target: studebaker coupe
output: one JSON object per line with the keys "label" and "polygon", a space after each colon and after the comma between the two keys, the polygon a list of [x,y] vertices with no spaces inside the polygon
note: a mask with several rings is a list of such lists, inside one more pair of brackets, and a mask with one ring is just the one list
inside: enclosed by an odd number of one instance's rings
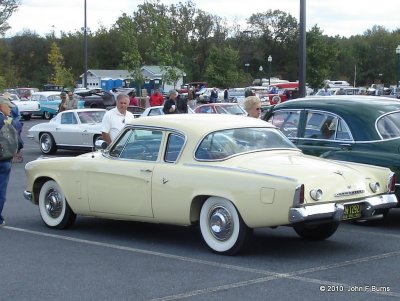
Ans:
{"label": "studebaker coupe", "polygon": [[94,143],[101,135],[101,122],[106,110],[102,109],[75,109],[61,112],[48,122],[38,124],[30,128],[27,136],[39,144],[40,150],[45,154],[50,154],[54,153],[59,149],[90,150],[94,148]]}
{"label": "studebaker coupe", "polygon": [[356,96],[347,95],[343,96],[313,96],[297,100],[292,100],[267,109],[265,119],[280,128],[291,141],[306,154],[337,160],[349,161],[386,167],[391,169],[396,175],[397,181],[395,194],[400,201],[400,102],[392,98],[369,96]]}
{"label": "studebaker coupe", "polygon": [[341,220],[370,216],[380,210],[397,205],[397,200],[393,193],[395,178],[390,169],[354,163],[341,163],[305,155],[276,127],[261,120],[243,116],[203,114],[170,114],[136,119],[125,126],[113,143],[104,150],[85,154],[75,157],[42,159],[29,162],[26,166],[27,184],[24,194],[27,199],[38,205],[41,218],[49,228],[67,228],[74,222],[76,215],[86,215],[105,218],[190,226],[198,223],[205,243],[216,252],[224,254],[236,254],[244,245],[254,228],[291,225],[300,236],[307,239],[320,240],[330,237],[336,230]]}

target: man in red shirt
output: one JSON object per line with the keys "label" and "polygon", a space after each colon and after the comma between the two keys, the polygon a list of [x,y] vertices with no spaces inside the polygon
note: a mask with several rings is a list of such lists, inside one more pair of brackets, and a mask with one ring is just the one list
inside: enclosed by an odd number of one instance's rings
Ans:
{"label": "man in red shirt", "polygon": [[160,106],[164,104],[164,99],[160,92],[159,93],[159,89],[155,89],[154,93],[151,95],[149,100],[150,106]]}

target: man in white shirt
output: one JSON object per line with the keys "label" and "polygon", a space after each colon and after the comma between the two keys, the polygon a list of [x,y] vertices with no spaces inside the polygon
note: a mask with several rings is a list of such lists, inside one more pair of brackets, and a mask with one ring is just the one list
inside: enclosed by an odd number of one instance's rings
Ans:
{"label": "man in white shirt", "polygon": [[128,95],[124,94],[118,94],[116,101],[116,108],[110,109],[112,110],[107,111],[103,118],[102,123],[101,132],[102,130],[102,139],[109,144],[114,140],[121,130],[125,125],[127,123],[135,119],[134,118],[133,114],[127,110],[130,100]]}

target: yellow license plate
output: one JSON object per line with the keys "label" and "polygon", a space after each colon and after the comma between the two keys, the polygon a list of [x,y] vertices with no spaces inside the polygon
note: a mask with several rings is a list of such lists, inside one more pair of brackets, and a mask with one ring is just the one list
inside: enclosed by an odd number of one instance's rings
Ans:
{"label": "yellow license plate", "polygon": [[356,219],[361,217],[361,205],[359,204],[350,204],[344,206],[344,212],[342,220]]}

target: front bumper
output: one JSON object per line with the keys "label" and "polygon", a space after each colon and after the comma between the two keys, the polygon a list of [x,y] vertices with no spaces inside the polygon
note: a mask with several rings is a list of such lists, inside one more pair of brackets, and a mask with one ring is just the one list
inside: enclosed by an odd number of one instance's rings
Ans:
{"label": "front bumper", "polygon": [[387,194],[385,195],[375,196],[353,202],[343,203],[331,203],[312,205],[300,207],[290,208],[289,213],[289,221],[291,224],[295,223],[320,220],[330,220],[338,222],[338,221],[342,220],[345,205],[356,204],[360,204],[362,207],[362,218],[367,218],[373,216],[376,210],[396,207],[397,203],[397,197],[393,194]]}

